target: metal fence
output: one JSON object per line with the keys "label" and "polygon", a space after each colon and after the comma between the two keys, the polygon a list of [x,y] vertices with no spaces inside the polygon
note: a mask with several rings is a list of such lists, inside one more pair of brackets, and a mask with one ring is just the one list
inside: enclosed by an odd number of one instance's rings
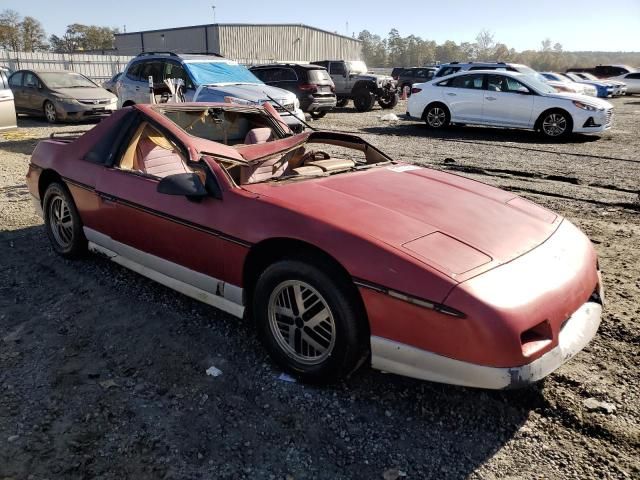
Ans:
{"label": "metal fence", "polygon": [[80,73],[98,82],[111,78],[114,74],[121,72],[132,57],[128,56],[90,54],[61,54],[49,52],[20,52],[0,50],[0,66],[5,66],[11,70],[28,69],[68,70]]}

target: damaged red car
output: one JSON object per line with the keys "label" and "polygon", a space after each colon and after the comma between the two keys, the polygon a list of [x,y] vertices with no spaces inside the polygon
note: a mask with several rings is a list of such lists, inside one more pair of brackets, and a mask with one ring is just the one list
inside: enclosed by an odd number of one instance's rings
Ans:
{"label": "damaged red car", "polygon": [[54,250],[67,258],[93,251],[175,290],[235,315],[251,318],[268,352],[279,365],[306,381],[326,381],[346,376],[365,363],[384,371],[437,382],[493,389],[517,387],[542,379],[580,351],[596,335],[604,303],[597,258],[589,239],[565,218],[515,195],[457,175],[397,162],[358,136],[334,132],[308,131],[294,136],[273,108],[225,104],[184,104],[138,105],[120,110],[81,136],[53,137],[37,144],[26,179]]}

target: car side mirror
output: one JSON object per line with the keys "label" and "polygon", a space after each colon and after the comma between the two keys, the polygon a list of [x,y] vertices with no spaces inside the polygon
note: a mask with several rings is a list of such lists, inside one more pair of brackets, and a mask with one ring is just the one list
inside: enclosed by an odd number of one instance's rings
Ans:
{"label": "car side mirror", "polygon": [[194,173],[181,173],[167,176],[160,181],[157,187],[157,192],[169,195],[185,196],[188,198],[193,200],[208,196],[208,192],[198,175]]}

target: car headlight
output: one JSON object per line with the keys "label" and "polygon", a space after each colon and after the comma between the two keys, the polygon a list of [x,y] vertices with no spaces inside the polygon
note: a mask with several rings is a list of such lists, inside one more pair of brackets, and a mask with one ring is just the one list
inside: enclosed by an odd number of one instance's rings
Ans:
{"label": "car headlight", "polygon": [[573,101],[573,104],[578,108],[589,111],[598,111],[599,109],[598,107],[591,105],[578,101]]}
{"label": "car headlight", "polygon": [[116,103],[118,99],[117,98],[116,96],[115,98],[111,98],[109,103],[112,104]]}
{"label": "car headlight", "polygon": [[79,102],[77,100],[73,98],[61,97],[56,97],[55,100],[61,103],[75,104]]}

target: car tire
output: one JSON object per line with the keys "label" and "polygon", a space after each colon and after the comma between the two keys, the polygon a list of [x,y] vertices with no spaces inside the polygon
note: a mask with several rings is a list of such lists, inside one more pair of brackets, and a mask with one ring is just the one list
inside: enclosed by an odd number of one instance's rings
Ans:
{"label": "car tire", "polygon": [[43,103],[43,111],[45,118],[49,123],[54,124],[58,122],[58,117],[57,112],[55,106],[51,101],[48,100]]}
{"label": "car tire", "polygon": [[338,98],[337,101],[336,106],[340,108],[346,107],[348,105],[349,101],[349,99],[347,98]]}
{"label": "car tire", "polygon": [[78,212],[70,193],[64,185],[54,182],[47,187],[43,200],[43,210],[45,227],[47,235],[55,252],[66,258],[77,258],[87,251],[87,241],[82,228],[82,223]]}
{"label": "car tire", "polygon": [[[285,259],[270,265],[258,278],[252,305],[258,336],[273,359],[279,366],[306,382],[319,383],[331,382],[347,376],[357,368],[368,351],[368,331],[362,310],[357,300],[357,290],[338,272],[305,259]],[[295,301],[298,295],[301,300]]]}
{"label": "car tire", "polygon": [[376,99],[374,94],[369,91],[365,89],[361,89],[355,93],[353,100],[355,109],[359,112],[367,112],[372,110],[375,104]]}
{"label": "car tire", "polygon": [[378,103],[382,109],[392,109],[396,107],[399,101],[399,97],[398,94],[394,93],[390,98],[386,98],[382,97],[378,100]]}
{"label": "car tire", "polygon": [[450,121],[450,114],[447,108],[442,104],[437,103],[428,106],[425,110],[423,114],[423,118],[428,128],[433,129],[441,129],[445,128],[449,125]]}
{"label": "car tire", "polygon": [[560,110],[549,110],[542,113],[537,122],[539,132],[546,138],[560,138],[565,137],[571,133],[573,125],[571,117],[567,112]]}
{"label": "car tire", "polygon": [[328,111],[313,111],[315,112],[310,112],[311,117],[315,120],[321,119],[322,118],[326,116],[327,112]]}

